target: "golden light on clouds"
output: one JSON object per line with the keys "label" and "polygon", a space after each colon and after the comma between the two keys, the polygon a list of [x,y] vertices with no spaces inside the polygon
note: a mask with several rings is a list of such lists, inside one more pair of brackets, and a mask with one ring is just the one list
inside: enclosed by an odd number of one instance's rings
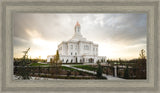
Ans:
{"label": "golden light on clouds", "polygon": [[38,14],[30,13],[19,13],[15,14],[15,20],[14,24],[15,26],[14,33],[14,57],[22,57],[23,55],[22,51],[23,51],[30,47],[31,48],[28,55],[32,58],[36,58],[40,57],[46,59],[48,55],[54,55],[56,52],[58,45],[59,44],[63,41],[67,41],[68,40],[73,36],[74,32],[74,26],[78,20],[81,26],[81,32],[84,37],[88,40],[98,44],[99,46],[99,56],[105,56],[110,59],[119,59],[117,58],[128,59],[137,58],[139,55],[139,51],[142,49],[146,50],[146,37],[147,27],[146,29],[147,18],[146,14],[135,14],[130,13],[120,14],[116,13],[112,14],[113,13],[103,14],[42,14],[36,13]]}
{"label": "golden light on clouds", "polygon": [[[46,59],[47,56],[50,55],[54,55],[52,54],[56,53],[58,42],[52,42],[46,41],[42,39],[38,38],[34,38],[33,40],[32,38],[32,42],[34,46],[37,46],[35,47],[32,48],[35,49],[29,52],[29,56],[33,56],[31,57],[35,58],[39,56],[41,56],[41,58]],[[37,47],[37,50],[36,48]]]}
{"label": "golden light on clouds", "polygon": [[31,30],[27,29],[24,31],[26,31],[28,35],[32,38],[38,38],[39,37],[40,39],[41,35],[37,30]]}

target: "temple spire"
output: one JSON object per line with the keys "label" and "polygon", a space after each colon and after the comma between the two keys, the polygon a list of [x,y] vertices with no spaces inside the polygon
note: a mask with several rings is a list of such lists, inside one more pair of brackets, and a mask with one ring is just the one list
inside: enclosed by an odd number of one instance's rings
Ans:
{"label": "temple spire", "polygon": [[76,25],[74,26],[80,26],[79,22],[77,21]]}
{"label": "temple spire", "polygon": [[85,37],[84,39],[83,36],[81,34],[80,29],[81,27],[78,21],[77,22],[75,25],[75,29],[74,27],[75,32],[74,35],[70,40],[75,41],[86,41]]}
{"label": "temple spire", "polygon": [[80,25],[78,21],[77,22],[75,26],[75,34],[81,34],[80,31]]}

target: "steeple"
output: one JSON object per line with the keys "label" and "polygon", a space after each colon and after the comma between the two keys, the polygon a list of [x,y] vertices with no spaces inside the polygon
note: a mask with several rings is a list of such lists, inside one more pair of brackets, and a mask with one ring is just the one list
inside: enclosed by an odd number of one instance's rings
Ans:
{"label": "steeple", "polygon": [[78,21],[77,22],[75,26],[75,34],[80,34],[80,25]]}
{"label": "steeple", "polygon": [[83,38],[82,34],[81,36],[80,28],[81,28],[79,23],[78,20],[75,26],[75,31],[74,36],[69,40],[74,41],[85,41],[87,39]]}
{"label": "steeple", "polygon": [[76,26],[80,26],[79,22],[77,20]]}

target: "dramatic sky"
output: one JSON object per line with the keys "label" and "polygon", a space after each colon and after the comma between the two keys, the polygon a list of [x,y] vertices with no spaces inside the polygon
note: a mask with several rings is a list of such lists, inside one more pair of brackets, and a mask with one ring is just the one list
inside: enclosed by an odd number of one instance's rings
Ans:
{"label": "dramatic sky", "polygon": [[78,20],[81,26],[81,32],[83,36],[84,37],[88,40],[98,44],[99,46],[99,53],[98,51],[99,56],[105,56],[110,59],[115,59],[119,58],[124,59],[130,59],[139,57],[139,53],[141,49],[145,49],[146,51],[146,46],[147,18],[147,14],[120,13],[92,14],[52,14],[46,13],[42,14],[38,13],[18,13],[14,15],[13,27],[14,25],[14,57],[22,57],[23,53],[21,52],[23,51],[30,47],[29,56],[31,56],[31,58],[35,58],[41,56],[41,58],[47,58],[47,55],[52,55],[56,53],[57,47],[62,41],[66,41],[68,40],[73,36],[74,32],[74,26]]}

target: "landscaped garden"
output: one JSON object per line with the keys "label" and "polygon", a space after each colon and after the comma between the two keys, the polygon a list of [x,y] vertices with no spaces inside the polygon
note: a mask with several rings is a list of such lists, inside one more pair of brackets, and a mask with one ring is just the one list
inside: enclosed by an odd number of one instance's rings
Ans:
{"label": "landscaped garden", "polygon": [[[24,58],[20,59],[14,60],[14,75],[21,77],[18,79],[30,79],[30,77],[40,77],[56,79],[106,79],[106,76],[103,75],[109,75],[118,77],[126,79],[146,79],[146,60],[145,58],[141,58],[127,61],[125,60],[107,60],[107,64],[102,66],[101,64],[102,63],[98,61],[97,64],[92,65],[78,64],[62,64],[61,59],[60,61],[57,53],[57,59],[55,55],[55,58],[52,62],[48,63],[43,62],[45,61],[40,62],[36,59],[29,60]],[[116,71],[118,73],[115,73],[115,69]]]}
{"label": "landscaped garden", "polygon": [[74,65],[73,67],[84,69],[92,71],[96,71],[97,69],[97,67],[96,66],[88,65]]}
{"label": "landscaped garden", "polygon": [[[100,78],[96,76],[96,74],[91,73],[83,71],[78,70],[70,67],[65,66],[66,64],[63,64],[63,66],[60,62],[58,63],[54,62],[54,63],[35,62],[31,62],[25,61],[25,65],[23,65],[23,62],[21,62],[15,63],[14,70],[14,75],[22,77],[20,78],[23,79],[30,79],[30,77],[42,77],[46,78],[61,79],[100,79]],[[68,64],[66,65],[70,65],[75,66],[75,67],[84,69],[85,67],[88,70],[94,71],[97,69],[94,67],[92,67],[88,65],[76,64]],[[101,79],[107,79],[105,77],[101,77]]]}
{"label": "landscaped garden", "polygon": [[[61,79],[98,79],[95,74],[90,73],[81,71],[71,68],[65,66],[57,67],[52,67],[45,65],[40,64],[36,64],[36,65],[35,67],[35,63],[34,66],[22,67],[15,67],[14,70],[14,74],[18,76],[23,76],[24,74],[25,78],[23,79],[26,79],[26,75],[28,75],[28,78],[32,76],[33,77],[44,77],[48,78]],[[103,78],[101,79],[105,79],[107,78]],[[19,73],[20,72],[22,73]]]}

